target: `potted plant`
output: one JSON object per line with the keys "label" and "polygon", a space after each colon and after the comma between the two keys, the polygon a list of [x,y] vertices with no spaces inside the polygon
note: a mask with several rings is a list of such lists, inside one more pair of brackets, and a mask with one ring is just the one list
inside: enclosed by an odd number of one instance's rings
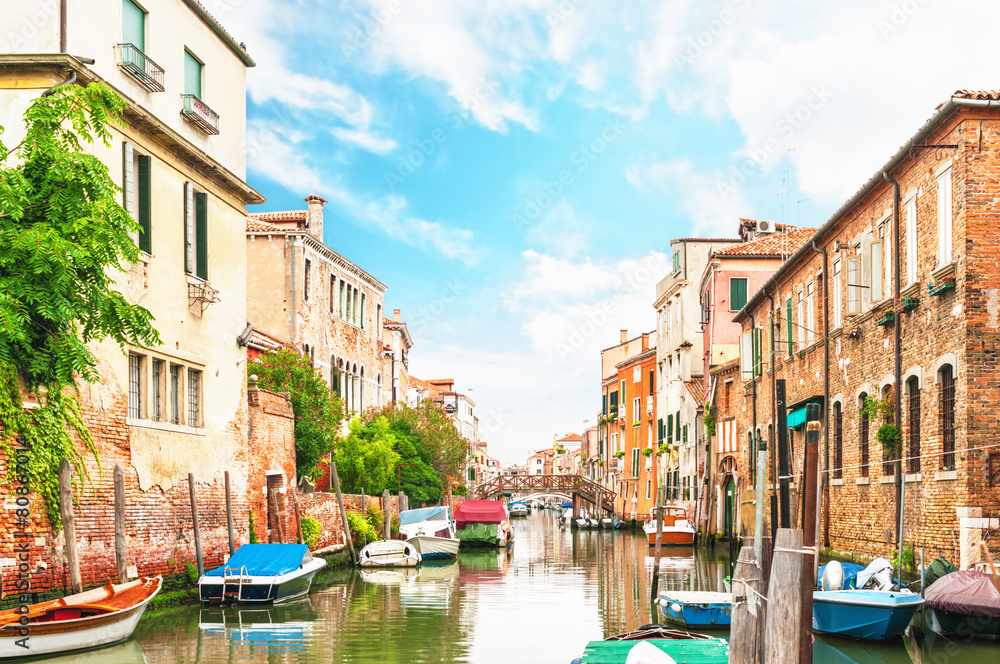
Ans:
{"label": "potted plant", "polygon": [[649,457],[652,452],[652,448],[651,447],[647,447],[642,450],[642,454],[647,457]]}
{"label": "potted plant", "polygon": [[620,450],[619,449],[614,455],[616,459],[620,459],[624,457],[625,453],[624,451]]}

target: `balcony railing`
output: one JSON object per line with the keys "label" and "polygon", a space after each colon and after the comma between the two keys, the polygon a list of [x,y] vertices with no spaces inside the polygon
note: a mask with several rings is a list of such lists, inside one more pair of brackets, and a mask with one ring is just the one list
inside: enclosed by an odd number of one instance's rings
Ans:
{"label": "balcony railing", "polygon": [[181,94],[183,104],[182,115],[201,129],[208,134],[215,135],[219,134],[219,115],[215,112],[196,96],[192,94]]}
{"label": "balcony railing", "polygon": [[129,42],[116,45],[119,66],[140,83],[144,87],[152,92],[159,92],[164,90],[164,70],[138,48]]}

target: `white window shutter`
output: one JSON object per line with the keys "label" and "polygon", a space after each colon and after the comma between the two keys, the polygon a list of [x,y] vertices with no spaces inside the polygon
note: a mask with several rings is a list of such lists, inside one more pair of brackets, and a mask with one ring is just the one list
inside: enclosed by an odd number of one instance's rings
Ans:
{"label": "white window shutter", "polygon": [[123,208],[132,215],[133,219],[137,219],[138,216],[136,207],[134,161],[134,152],[133,145],[128,142],[123,142],[123,180],[122,184],[123,196]]}
{"label": "white window shutter", "polygon": [[185,270],[189,273],[195,273],[196,257],[196,215],[193,184],[189,182],[185,182],[184,189],[185,203]]}
{"label": "white window shutter", "polygon": [[740,356],[741,378],[744,381],[752,380],[754,376],[753,371],[753,354],[752,333],[748,332],[741,335],[740,344]]}

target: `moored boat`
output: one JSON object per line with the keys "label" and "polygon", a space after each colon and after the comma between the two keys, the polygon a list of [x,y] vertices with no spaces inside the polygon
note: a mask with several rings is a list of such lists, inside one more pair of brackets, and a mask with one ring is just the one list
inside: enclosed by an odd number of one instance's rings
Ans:
{"label": "moored boat", "polygon": [[958,635],[1000,641],[1000,592],[991,575],[975,570],[954,571],[941,577],[925,591],[925,610],[930,614],[927,623],[932,631],[947,635]]}
{"label": "moored boat", "polygon": [[[679,505],[667,505],[663,508],[663,522],[660,540],[661,545],[674,546],[693,546],[697,530],[689,523],[687,510]],[[656,535],[657,527],[655,518],[651,518],[644,523],[643,530],[646,535],[649,546],[654,546],[656,542]]]}
{"label": "moored boat", "polygon": [[665,620],[682,625],[689,629],[728,629],[731,623],[732,601],[732,592],[692,591],[661,591],[657,603]]}
{"label": "moored boat", "polygon": [[403,539],[413,544],[424,560],[454,558],[458,553],[460,542],[456,536],[454,521],[448,506],[434,506],[430,507],[403,511],[399,518],[399,531]]}
{"label": "moored boat", "polygon": [[514,501],[507,504],[508,512],[509,510],[510,517],[527,517],[530,511],[528,507],[524,502],[518,501]]}
{"label": "moored boat", "polygon": [[313,558],[305,544],[258,543],[242,545],[224,565],[207,572],[198,580],[199,594],[202,603],[278,603],[307,595],[314,575],[327,564],[323,558]]}
{"label": "moored boat", "polygon": [[592,641],[588,643],[581,658],[574,659],[570,664],[581,664],[585,662],[597,664],[624,664],[629,661],[650,662],[675,662],[679,664],[689,662],[725,664],[729,656],[729,644],[725,640],[707,635],[675,630],[662,625],[644,625],[637,631],[610,637],[602,641]]}
{"label": "moored boat", "polygon": [[[8,659],[61,654],[113,644],[130,638],[147,605],[161,589],[162,577],[144,577],[124,584],[108,585],[47,602],[29,605],[25,614],[20,607],[0,612],[0,659]],[[28,624],[20,623],[23,617]]]}
{"label": "moored boat", "polygon": [[849,589],[845,590],[815,591],[813,597],[813,631],[864,640],[881,641],[893,639],[901,635],[924,600],[917,594],[906,591],[866,590]]}
{"label": "moored boat", "polygon": [[505,506],[501,502],[482,500],[465,500],[455,510],[456,534],[463,547],[512,547],[514,534]]}
{"label": "moored boat", "polygon": [[397,540],[386,540],[368,543],[359,554],[359,565],[364,568],[377,567],[413,567],[420,563],[423,558],[412,542]]}

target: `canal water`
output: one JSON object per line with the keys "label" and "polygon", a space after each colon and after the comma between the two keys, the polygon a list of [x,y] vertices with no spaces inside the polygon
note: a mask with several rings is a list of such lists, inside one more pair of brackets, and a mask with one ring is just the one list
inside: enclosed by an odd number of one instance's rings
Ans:
{"label": "canal water", "polygon": [[[586,531],[573,532],[556,524],[556,512],[544,510],[514,521],[516,536],[513,551],[462,551],[458,560],[443,564],[426,564],[417,570],[368,572],[341,569],[319,577],[308,600],[272,608],[194,608],[170,615],[144,617],[133,640],[117,647],[51,661],[93,664],[171,664],[178,662],[452,663],[566,664],[581,655],[587,642],[630,630],[651,622],[649,599],[653,557],[641,533]],[[720,590],[729,571],[728,556],[689,550],[665,550],[661,565],[661,588]],[[848,641],[818,639],[814,648],[815,663],[880,662],[907,664],[912,661],[901,640],[890,646],[861,645]],[[1000,645],[939,643],[923,653],[923,662],[958,664],[1000,662]]]}

